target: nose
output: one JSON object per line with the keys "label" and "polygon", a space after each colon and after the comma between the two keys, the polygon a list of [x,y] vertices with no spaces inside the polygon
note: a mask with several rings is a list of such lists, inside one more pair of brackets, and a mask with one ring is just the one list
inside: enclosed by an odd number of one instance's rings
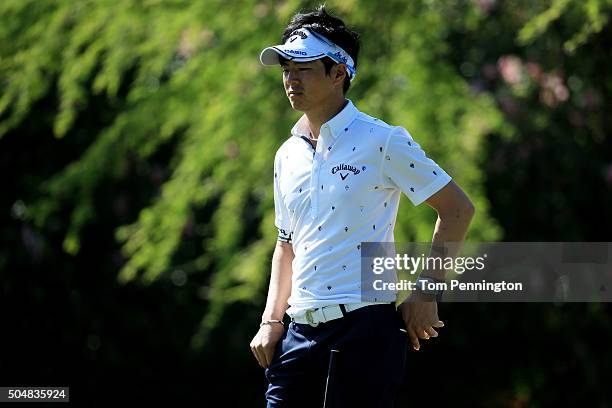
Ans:
{"label": "nose", "polygon": [[295,70],[289,70],[287,76],[286,76],[288,84],[295,84],[299,83],[300,79],[299,75],[299,71]]}

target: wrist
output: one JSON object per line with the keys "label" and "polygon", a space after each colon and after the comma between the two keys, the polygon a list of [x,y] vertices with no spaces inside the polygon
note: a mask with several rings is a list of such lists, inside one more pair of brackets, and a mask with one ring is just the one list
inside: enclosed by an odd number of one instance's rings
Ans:
{"label": "wrist", "polygon": [[419,288],[418,287],[412,292],[413,296],[413,300],[429,302],[437,300],[437,296],[433,294],[427,293],[426,293]]}
{"label": "wrist", "polygon": [[284,317],[284,313],[272,312],[264,312],[261,317],[261,321],[272,320],[280,320],[282,321]]}
{"label": "wrist", "polygon": [[284,323],[282,320],[274,319],[265,319],[267,320],[262,320],[262,322],[260,324],[260,328],[266,325],[271,325],[269,326],[278,325],[284,328]]}
{"label": "wrist", "polygon": [[430,276],[419,275],[416,280],[415,293],[425,300],[435,300],[440,301],[441,298],[446,287],[446,282],[442,279],[440,279]]}

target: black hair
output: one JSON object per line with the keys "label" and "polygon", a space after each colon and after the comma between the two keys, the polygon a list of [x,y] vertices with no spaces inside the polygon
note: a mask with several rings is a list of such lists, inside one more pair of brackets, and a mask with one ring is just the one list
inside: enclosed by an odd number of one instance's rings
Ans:
{"label": "black hair", "polygon": [[[347,27],[342,20],[327,13],[324,3],[314,11],[306,13],[298,13],[293,16],[287,26],[281,38],[281,43],[285,43],[292,33],[299,28],[307,28],[310,30],[322,35],[346,51],[351,57],[355,64],[354,68],[357,68],[359,49],[359,34]],[[337,63],[328,57],[325,57],[321,60],[324,65],[326,74],[329,75],[331,68]],[[345,95],[350,86],[350,80],[348,71],[342,87]],[[280,58],[281,64],[287,60]]]}

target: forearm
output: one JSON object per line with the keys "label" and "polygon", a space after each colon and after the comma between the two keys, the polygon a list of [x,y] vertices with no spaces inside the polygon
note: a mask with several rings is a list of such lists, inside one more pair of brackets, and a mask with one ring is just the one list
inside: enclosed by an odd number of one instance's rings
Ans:
{"label": "forearm", "polygon": [[292,263],[294,256],[292,245],[278,241],[272,258],[271,275],[266,305],[264,312],[262,316],[262,320],[282,320],[288,306],[287,302],[291,292]]}
{"label": "forearm", "polygon": [[[466,236],[469,226],[474,214],[474,207],[468,201],[465,205],[459,206],[443,211],[438,212],[438,218],[435,227],[432,239],[432,248],[430,254],[431,257],[437,256],[444,257],[456,257]],[[443,280],[445,276],[445,271],[443,270],[428,270],[426,275]]]}

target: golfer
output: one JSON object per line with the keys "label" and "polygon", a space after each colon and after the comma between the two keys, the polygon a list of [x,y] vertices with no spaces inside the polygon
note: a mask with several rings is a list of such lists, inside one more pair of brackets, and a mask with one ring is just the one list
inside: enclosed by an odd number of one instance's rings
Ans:
{"label": "golfer", "polygon": [[[472,203],[446,172],[427,156],[405,128],[391,125],[359,111],[346,94],[357,75],[359,47],[358,35],[320,6],[316,11],[294,15],[282,36],[281,44],[265,48],[260,55],[261,63],[281,68],[284,89],[292,108],[304,113],[291,130],[291,135],[277,151],[274,161],[275,224],[280,234],[273,255],[268,296],[260,327],[250,346],[269,383],[265,396],[269,407],[391,407],[402,379],[408,344],[418,351],[421,341],[438,335],[436,329],[444,325],[438,318],[436,293],[417,290],[396,309],[396,294],[387,292],[379,298],[363,301],[361,283],[361,242],[393,242],[395,221],[402,191],[415,206],[425,202],[438,212],[438,218],[433,230],[432,247],[440,247],[449,242],[462,242],[474,213]],[[444,279],[444,271],[436,271],[419,279],[437,281]]]}

